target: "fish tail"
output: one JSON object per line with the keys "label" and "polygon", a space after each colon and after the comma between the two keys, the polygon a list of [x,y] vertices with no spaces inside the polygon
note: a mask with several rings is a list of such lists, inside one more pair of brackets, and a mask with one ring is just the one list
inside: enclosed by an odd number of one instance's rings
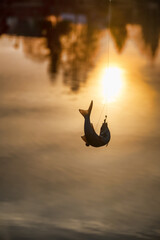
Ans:
{"label": "fish tail", "polygon": [[92,100],[88,109],[89,110],[85,110],[79,109],[79,111],[85,118],[87,115],[90,116],[93,105],[93,100]]}

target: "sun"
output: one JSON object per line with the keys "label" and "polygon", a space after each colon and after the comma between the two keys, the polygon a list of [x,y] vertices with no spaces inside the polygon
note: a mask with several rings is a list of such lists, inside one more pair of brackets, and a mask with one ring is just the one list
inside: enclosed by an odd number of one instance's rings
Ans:
{"label": "sun", "polygon": [[102,92],[104,104],[106,102],[112,102],[116,100],[120,95],[121,94],[124,83],[124,76],[123,71],[121,68],[113,66],[104,69],[102,73],[102,79],[101,83],[102,87]]}

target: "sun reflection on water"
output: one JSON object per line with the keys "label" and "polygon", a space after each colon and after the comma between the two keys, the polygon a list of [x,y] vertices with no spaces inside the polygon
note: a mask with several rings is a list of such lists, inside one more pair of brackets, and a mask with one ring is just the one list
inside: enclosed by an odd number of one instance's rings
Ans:
{"label": "sun reflection on water", "polygon": [[124,71],[122,68],[115,66],[110,66],[110,67],[103,69],[101,77],[101,85],[102,89],[103,101],[104,103],[109,102],[107,103],[113,102],[121,95],[124,85]]}

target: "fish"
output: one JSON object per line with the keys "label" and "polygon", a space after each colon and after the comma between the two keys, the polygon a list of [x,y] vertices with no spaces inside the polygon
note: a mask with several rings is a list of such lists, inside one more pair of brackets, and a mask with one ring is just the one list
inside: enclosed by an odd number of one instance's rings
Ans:
{"label": "fish", "polygon": [[102,124],[100,131],[100,132],[99,136],[94,129],[94,127],[90,120],[90,117],[93,106],[93,100],[92,100],[89,106],[88,110],[79,109],[79,111],[82,115],[84,118],[84,136],[81,136],[82,140],[86,143],[86,146],[100,147],[103,146],[108,145],[109,142],[111,138],[110,129],[109,131],[108,125],[105,118],[104,122]]}

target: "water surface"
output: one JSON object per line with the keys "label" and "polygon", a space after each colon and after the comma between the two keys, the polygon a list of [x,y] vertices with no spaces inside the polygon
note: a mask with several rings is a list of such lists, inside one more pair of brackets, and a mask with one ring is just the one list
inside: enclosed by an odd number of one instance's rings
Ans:
{"label": "water surface", "polygon": [[[159,159],[160,129],[159,125],[160,119],[159,107],[160,101],[160,46],[159,42],[160,30],[160,6],[159,1],[151,1],[112,1],[110,10],[107,0],[95,6],[96,1],[85,1],[85,3],[60,2],[38,1],[33,4],[15,1],[0,4],[1,17],[0,40],[0,136],[0,236],[1,240],[16,239],[153,239],[158,239],[160,235],[160,164]],[[108,122],[112,137],[108,147],[98,148],[86,147],[80,137],[83,133],[84,120],[77,110],[81,108],[87,109],[91,100],[95,101],[91,117],[93,124],[98,132],[105,115],[108,114]]]}

